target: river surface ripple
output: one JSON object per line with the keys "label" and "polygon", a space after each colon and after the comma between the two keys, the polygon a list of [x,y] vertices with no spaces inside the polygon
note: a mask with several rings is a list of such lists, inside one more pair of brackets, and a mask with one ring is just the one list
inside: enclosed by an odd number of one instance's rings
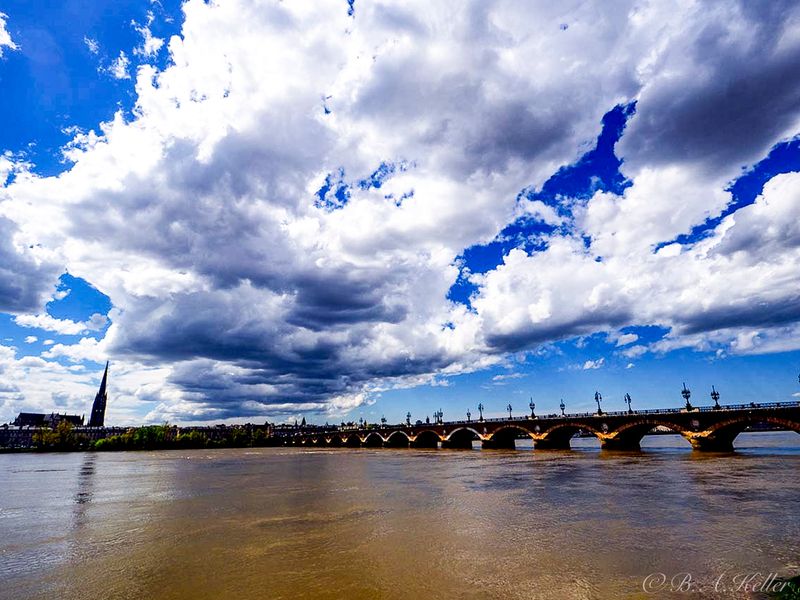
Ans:
{"label": "river surface ripple", "polygon": [[734,589],[733,576],[745,573],[800,574],[800,436],[792,432],[742,433],[735,454],[709,455],[693,452],[680,436],[647,436],[642,453],[601,452],[593,440],[574,440],[573,451],[481,451],[281,448],[144,452],[0,455],[0,598],[326,599],[419,598],[669,598],[668,585],[645,591],[642,586],[648,574],[691,575],[692,593],[673,597],[752,597]]}

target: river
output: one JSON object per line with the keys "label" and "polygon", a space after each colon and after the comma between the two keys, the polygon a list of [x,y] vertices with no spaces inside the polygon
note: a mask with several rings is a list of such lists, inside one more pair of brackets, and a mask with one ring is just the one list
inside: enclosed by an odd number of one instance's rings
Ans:
{"label": "river", "polygon": [[662,598],[688,576],[693,597],[749,597],[740,584],[745,574],[800,574],[800,435],[788,432],[742,433],[734,455],[709,455],[693,452],[680,436],[647,436],[641,454],[601,452],[593,439],[573,440],[573,451],[484,451],[280,448],[143,452],[0,455],[0,598],[328,599],[507,598]]}

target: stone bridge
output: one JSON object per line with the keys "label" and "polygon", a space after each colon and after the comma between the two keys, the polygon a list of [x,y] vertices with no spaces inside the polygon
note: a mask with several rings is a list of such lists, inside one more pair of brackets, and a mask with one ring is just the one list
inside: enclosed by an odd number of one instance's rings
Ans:
{"label": "stone bridge", "polygon": [[518,417],[514,418],[377,426],[362,428],[335,427],[297,430],[284,436],[286,445],[337,447],[402,447],[470,449],[476,439],[486,449],[514,449],[516,439],[532,439],[536,449],[568,449],[572,438],[577,434],[596,436],[604,449],[623,450],[638,450],[643,437],[655,428],[668,429],[685,437],[695,450],[725,452],[733,450],[733,442],[739,433],[754,425],[765,425],[800,433],[800,401],[674,410],[674,409]]}

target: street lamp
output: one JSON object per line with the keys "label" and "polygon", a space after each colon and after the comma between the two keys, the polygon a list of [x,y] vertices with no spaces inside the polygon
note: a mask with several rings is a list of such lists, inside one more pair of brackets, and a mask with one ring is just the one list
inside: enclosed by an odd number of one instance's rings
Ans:
{"label": "street lamp", "polygon": [[721,407],[719,403],[720,394],[716,391],[714,386],[712,384],[712,388],[711,397],[714,402],[714,409],[721,409]]}
{"label": "street lamp", "polygon": [[466,414],[467,418],[467,422],[471,422],[471,413],[469,409],[468,409]]}
{"label": "street lamp", "polygon": [[683,388],[681,394],[686,402],[685,409],[688,411],[694,410],[689,400],[691,395],[691,391],[686,387],[685,383],[683,383]]}
{"label": "street lamp", "polygon": [[535,404],[532,399],[532,396],[529,403],[529,407],[531,411],[531,419],[535,418]]}
{"label": "street lamp", "polygon": [[483,415],[484,405],[481,403],[478,404],[479,416],[480,414],[479,419],[482,423],[483,421]]}
{"label": "street lamp", "polygon": [[384,415],[383,417],[382,415],[381,420],[382,427],[385,427],[387,420]]}
{"label": "street lamp", "polygon": [[509,419],[512,420],[512,407],[510,403],[509,403],[506,408],[506,409],[509,413]]}
{"label": "street lamp", "polygon": [[563,416],[565,416],[565,404],[563,400],[563,398],[560,403],[560,407],[562,415]]}
{"label": "street lamp", "polygon": [[628,406],[628,413],[631,414],[633,413],[631,406],[632,399],[629,393],[625,393],[624,400]]}
{"label": "street lamp", "polygon": [[360,417],[359,420],[359,426],[362,427],[363,427],[364,421],[363,417]]}
{"label": "street lamp", "polygon": [[410,411],[408,411],[406,417],[406,422],[407,426],[411,427],[411,415]]}
{"label": "street lamp", "polygon": [[598,407],[598,413],[597,411],[598,416],[603,414],[601,407],[602,396],[601,395],[598,390],[597,392],[596,390],[594,397]]}

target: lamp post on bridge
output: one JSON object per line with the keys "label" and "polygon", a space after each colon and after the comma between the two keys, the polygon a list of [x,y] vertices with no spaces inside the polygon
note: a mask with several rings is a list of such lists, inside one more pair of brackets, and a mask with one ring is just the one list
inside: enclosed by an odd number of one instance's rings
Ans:
{"label": "lamp post on bridge", "polygon": [[598,416],[603,414],[601,407],[602,395],[598,392],[600,391],[596,391],[595,394],[594,398],[596,402],[598,407],[598,413],[597,411]]}
{"label": "lamp post on bridge", "polygon": [[561,399],[560,406],[562,417],[565,416],[565,404],[563,400],[564,399]]}
{"label": "lamp post on bridge", "polygon": [[509,403],[506,408],[509,414],[509,420],[513,420],[512,413],[512,407],[510,403]]}
{"label": "lamp post on bridge", "polygon": [[626,393],[624,399],[626,403],[628,406],[628,413],[631,414],[633,413],[631,406],[632,399],[629,393]]}
{"label": "lamp post on bridge", "polygon": [[408,411],[406,417],[406,423],[409,428],[411,425],[411,415],[410,411]]}
{"label": "lamp post on bridge", "polygon": [[535,404],[532,399],[532,396],[529,403],[529,407],[531,411],[531,419],[534,419],[535,417]]}
{"label": "lamp post on bridge", "polygon": [[482,422],[483,422],[483,415],[484,405],[481,403],[478,404],[479,416],[479,421]]}
{"label": "lamp post on bridge", "polygon": [[442,424],[443,422],[443,413],[441,409],[440,409],[434,413],[434,415],[437,424]]}
{"label": "lamp post on bridge", "polygon": [[384,415],[383,417],[382,415],[381,420],[382,428],[385,428],[387,420]]}
{"label": "lamp post on bridge", "polygon": [[364,421],[363,417],[360,417],[359,420],[359,426],[360,428],[363,427]]}
{"label": "lamp post on bridge", "polygon": [[714,402],[714,409],[717,410],[721,409],[721,407],[719,403],[720,393],[715,390],[715,386],[712,385],[712,391],[710,395],[712,399]]}
{"label": "lamp post on bridge", "polygon": [[468,409],[466,413],[468,423],[471,422],[471,413],[469,409]]}
{"label": "lamp post on bridge", "polygon": [[682,397],[686,400],[685,410],[690,411],[694,409],[693,408],[689,401],[691,396],[691,392],[686,386],[684,381],[683,388],[681,392]]}

